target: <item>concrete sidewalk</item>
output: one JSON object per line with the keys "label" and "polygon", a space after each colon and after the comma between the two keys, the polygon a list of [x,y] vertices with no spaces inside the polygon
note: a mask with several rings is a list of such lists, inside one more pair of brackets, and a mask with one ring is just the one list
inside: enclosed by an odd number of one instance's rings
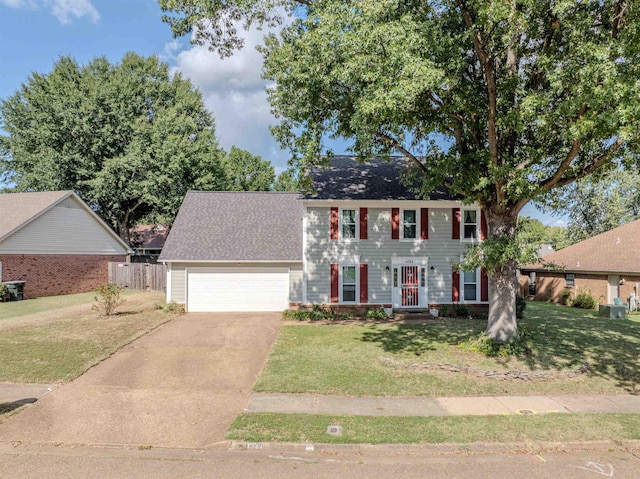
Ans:
{"label": "concrete sidewalk", "polygon": [[54,390],[57,386],[53,385],[33,384],[0,383],[0,404],[9,403],[30,403],[35,402],[42,397]]}
{"label": "concrete sidewalk", "polygon": [[459,415],[494,415],[564,413],[640,413],[640,396],[630,395],[587,395],[537,396],[454,397],[442,397],[438,398],[420,397],[393,398],[383,397],[361,397],[297,394],[256,393],[251,396],[245,412],[256,413],[320,414],[343,415],[386,416],[436,416]]}

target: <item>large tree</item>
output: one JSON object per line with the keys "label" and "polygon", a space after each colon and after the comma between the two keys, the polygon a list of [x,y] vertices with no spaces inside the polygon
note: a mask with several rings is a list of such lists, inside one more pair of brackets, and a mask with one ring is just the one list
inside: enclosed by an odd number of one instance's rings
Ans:
{"label": "large tree", "polygon": [[568,218],[567,236],[568,244],[573,244],[640,218],[640,174],[637,170],[631,169],[616,168],[591,177],[584,178],[570,185],[552,199],[552,208],[554,212],[565,214]]}
{"label": "large tree", "polygon": [[201,95],[187,79],[169,73],[168,65],[153,57],[145,58],[129,52],[118,64],[112,64],[104,58],[97,58],[82,67],[71,57],[60,57],[49,74],[34,73],[15,94],[0,103],[0,123],[7,135],[0,137],[0,148],[3,152],[0,168],[1,179],[18,191],[73,189],[124,239],[128,241],[130,227],[142,220],[163,222],[172,221],[188,189],[220,189],[226,186],[226,178],[220,164],[222,155],[215,137],[213,118],[204,105]]}
{"label": "large tree", "polygon": [[640,4],[630,0],[575,1],[571,0],[359,0],[159,0],[176,35],[193,33],[192,39],[227,55],[242,44],[236,29],[239,21],[271,25],[287,19],[280,35],[266,37],[264,76],[276,85],[268,92],[273,111],[282,121],[273,131],[282,144],[291,148],[303,169],[322,161],[325,139],[336,136],[352,139],[352,151],[362,159],[398,152],[411,159],[426,191],[443,184],[485,208],[489,236],[475,258],[490,270],[490,307],[486,335],[498,341],[507,341],[518,335],[515,311],[517,249],[513,240],[518,212],[531,200],[588,175],[637,148],[640,113]]}
{"label": "large tree", "polygon": [[223,166],[228,178],[228,184],[227,188],[231,191],[270,191],[275,180],[275,172],[274,168],[268,160],[263,160],[260,156],[254,155],[233,145],[231,149],[225,157],[223,161]]}

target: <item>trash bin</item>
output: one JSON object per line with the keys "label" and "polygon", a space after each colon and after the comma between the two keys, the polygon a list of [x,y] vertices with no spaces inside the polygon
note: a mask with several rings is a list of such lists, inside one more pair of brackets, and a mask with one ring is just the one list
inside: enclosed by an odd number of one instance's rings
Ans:
{"label": "trash bin", "polygon": [[24,299],[24,293],[25,281],[8,281],[4,282],[7,287],[9,294],[9,301],[18,301]]}

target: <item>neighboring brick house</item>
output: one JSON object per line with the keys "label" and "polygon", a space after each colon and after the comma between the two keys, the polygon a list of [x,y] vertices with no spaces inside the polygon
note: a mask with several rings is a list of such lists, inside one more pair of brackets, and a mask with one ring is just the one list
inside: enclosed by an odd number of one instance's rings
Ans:
{"label": "neighboring brick house", "polygon": [[228,192],[188,192],[159,259],[168,264],[167,300],[185,304],[188,311],[247,310],[279,311],[290,305],[331,305],[341,307],[387,307],[399,310],[423,310],[445,304],[488,305],[488,277],[482,270],[459,272],[452,267],[469,245],[481,241],[486,235],[486,221],[478,206],[463,204],[460,197],[453,197],[443,188],[432,191],[425,200],[400,181],[408,161],[397,157],[388,162],[376,158],[368,164],[360,164],[350,157],[333,157],[329,169],[313,171],[313,195],[302,196],[288,193]]}
{"label": "neighboring brick house", "polygon": [[133,251],[131,258],[131,262],[142,263],[156,263],[163,247],[170,229],[171,225],[154,224],[148,225],[138,225],[130,230],[131,244]]}
{"label": "neighboring brick house", "polygon": [[613,303],[613,298],[618,297],[626,301],[631,295],[638,296],[640,280],[640,219],[544,256],[544,261],[562,268],[562,271],[552,271],[542,265],[527,265],[522,267],[520,281],[523,289],[528,290],[530,282],[535,285],[535,300],[560,302],[564,292],[568,291],[573,297],[582,290],[589,291],[602,303]]}
{"label": "neighboring brick house", "polygon": [[107,263],[111,261],[126,261],[129,248],[73,191],[56,191],[0,194],[0,281],[25,281],[25,297],[30,298],[92,291],[108,281]]}

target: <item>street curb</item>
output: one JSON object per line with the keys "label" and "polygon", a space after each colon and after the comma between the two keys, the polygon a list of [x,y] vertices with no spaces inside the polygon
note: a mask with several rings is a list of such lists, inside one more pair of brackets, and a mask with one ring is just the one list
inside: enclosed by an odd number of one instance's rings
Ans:
{"label": "street curb", "polygon": [[258,442],[230,441],[229,451],[249,451],[256,450],[292,453],[307,453],[333,455],[340,454],[365,455],[479,455],[521,453],[536,454],[548,452],[604,451],[608,452],[617,451],[640,452],[640,440],[612,441],[567,442],[548,442],[540,441],[509,443],[484,443],[480,442],[464,444],[445,443],[441,444],[356,444],[300,443]]}

